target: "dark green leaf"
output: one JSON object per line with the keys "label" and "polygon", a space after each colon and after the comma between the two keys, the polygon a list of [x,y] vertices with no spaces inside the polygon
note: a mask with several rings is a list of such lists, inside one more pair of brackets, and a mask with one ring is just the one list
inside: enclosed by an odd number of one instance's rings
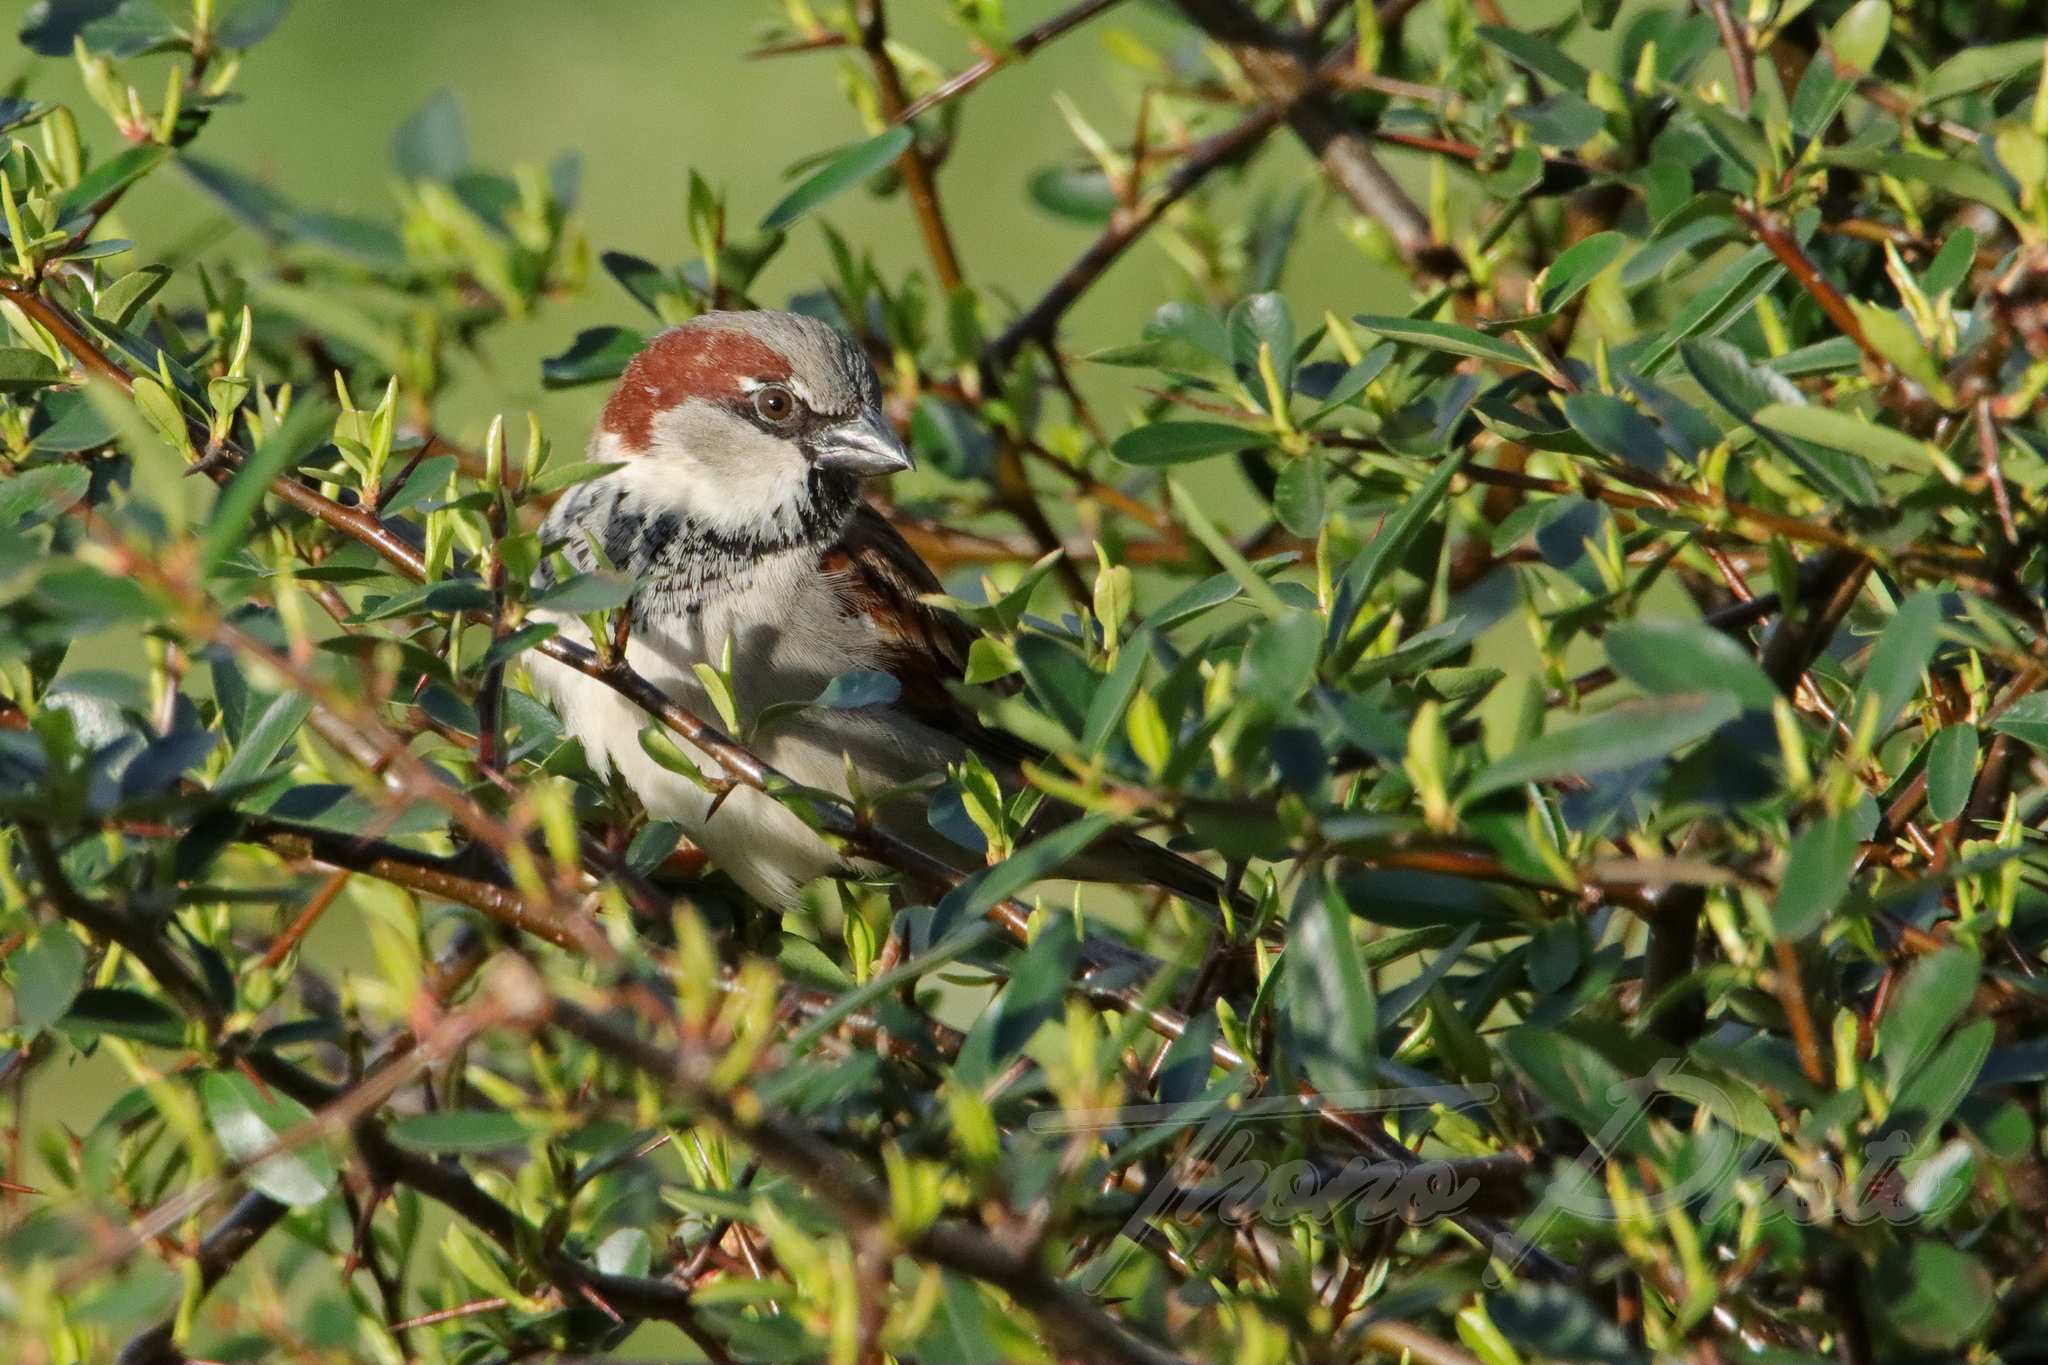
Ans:
{"label": "dark green leaf", "polygon": [[1566,396],[1561,405],[1567,420],[1575,431],[1597,450],[1639,469],[1654,473],[1663,469],[1668,452],[1666,444],[1652,423],[1625,400],[1608,394],[1587,392]]}
{"label": "dark green leaf", "polygon": [[50,520],[62,514],[84,497],[90,486],[90,473],[83,465],[55,464],[30,469],[0,481],[0,530],[17,530]]}
{"label": "dark green leaf", "polygon": [[771,232],[786,229],[843,191],[865,181],[903,155],[910,148],[914,135],[908,126],[896,126],[862,143],[844,149],[812,172],[771,209],[761,224],[761,230]]}
{"label": "dark green leaf", "polygon": [[8,959],[7,966],[12,982],[16,1020],[21,1030],[31,1038],[64,1016],[83,984],[87,952],[78,937],[60,924],[45,924],[27,945],[16,950]]}
{"label": "dark green leaf", "polygon": [[1902,601],[1873,648],[1850,714],[1852,725],[1875,727],[1870,733],[1880,734],[1887,730],[1919,689],[1921,675],[1933,655],[1941,614],[1941,598],[1936,592],[1921,592]]}
{"label": "dark green leaf", "polygon": [[1269,445],[1272,439],[1264,433],[1223,423],[1199,421],[1155,423],[1126,432],[1112,443],[1112,454],[1127,464],[1150,467],[1176,465],[1239,450]]}
{"label": "dark green leaf", "polygon": [[465,120],[459,96],[451,89],[434,92],[400,127],[393,138],[390,151],[393,167],[405,179],[452,182],[471,165]]}
{"label": "dark green leaf", "polygon": [[1384,577],[1404,559],[1413,544],[1435,516],[1463,460],[1455,454],[1442,460],[1396,513],[1381,527],[1345,570],[1331,615],[1330,638],[1333,644],[1346,637],[1358,611]]}
{"label": "dark green leaf", "polygon": [[1350,913],[1320,874],[1306,876],[1295,898],[1288,944],[1283,958],[1287,1016],[1297,1056],[1310,1081],[1323,1093],[1337,1097],[1370,1089],[1377,1075],[1377,999],[1353,938]]}
{"label": "dark green leaf", "polygon": [[567,351],[542,360],[542,377],[545,387],[561,388],[616,379],[646,342],[643,334],[613,325],[582,330]]}
{"label": "dark green leaf", "polygon": [[473,579],[453,579],[418,586],[366,607],[356,618],[359,622],[371,622],[406,615],[445,614],[482,609],[489,606],[492,597],[484,585]]}
{"label": "dark green leaf", "polygon": [[531,1135],[528,1127],[518,1115],[500,1111],[472,1110],[449,1110],[405,1116],[392,1123],[388,1135],[399,1145],[415,1151],[468,1153],[487,1152],[525,1143]]}
{"label": "dark green leaf", "polygon": [[595,570],[577,574],[552,586],[532,599],[532,607],[569,615],[578,615],[611,610],[621,606],[631,599],[638,585],[630,575],[604,570]]}
{"label": "dark green leaf", "polygon": [[1962,946],[1949,946],[1914,962],[1892,993],[1877,1027],[1878,1057],[1884,1069],[1887,1092],[1897,1096],[1903,1083],[1918,1071],[1971,1001],[1983,966],[1976,952]]}
{"label": "dark green leaf", "polygon": [[1629,239],[1620,232],[1604,231],[1590,235],[1558,255],[1543,272],[1539,298],[1541,311],[1555,311],[1591,284],[1593,280],[1615,262],[1628,245]]}
{"label": "dark green leaf", "polygon": [[78,993],[59,1025],[68,1032],[85,1035],[112,1035],[167,1048],[181,1047],[185,1038],[182,1018],[162,1001],[125,988],[87,988]]}
{"label": "dark green leaf", "polygon": [[1920,1238],[1894,1246],[1879,1259],[1873,1271],[1871,1300],[1879,1313],[1903,1339],[1921,1348],[1951,1352],[1970,1340],[1990,1317],[1995,1307],[1995,1282],[1977,1256],[1935,1240]]}
{"label": "dark green leaf", "polygon": [[1577,93],[1587,90],[1590,75],[1585,68],[1545,40],[1518,29],[1481,25],[1474,30],[1480,39],[1509,57],[1512,61],[1533,71],[1567,90]]}
{"label": "dark green leaf", "polygon": [[273,481],[289,472],[314,448],[329,429],[334,409],[310,398],[294,404],[280,425],[268,434],[237,471],[218,498],[203,541],[200,558],[202,571],[211,575],[231,551],[246,543],[254,513]]}
{"label": "dark green leaf", "polygon": [[1009,858],[968,878],[945,897],[939,912],[950,924],[978,918],[1003,900],[1014,896],[1033,883],[1051,877],[1104,833],[1110,823],[1108,816],[1092,815],[1068,824],[1014,851]]}
{"label": "dark green leaf", "polygon": [[1662,695],[1703,691],[1724,692],[1747,709],[1770,711],[1780,693],[1750,652],[1728,635],[1698,622],[1666,619],[1643,619],[1616,624],[1603,637],[1610,661],[1620,675],[1649,693]]}
{"label": "dark green leaf", "polygon": [[38,351],[20,347],[0,347],[0,393],[21,393],[61,381],[64,376],[48,358]]}
{"label": "dark green leaf", "polygon": [[1536,369],[1535,361],[1519,348],[1473,329],[1454,324],[1411,318],[1360,313],[1354,319],[1358,324],[1390,340],[1457,355],[1477,358],[1526,369]]}
{"label": "dark green leaf", "polygon": [[291,740],[311,710],[312,698],[304,693],[286,692],[274,698],[239,743],[216,782],[217,787],[230,790],[261,777]]}
{"label": "dark green leaf", "polygon": [[1771,917],[1778,938],[1794,942],[1812,936],[1846,897],[1860,845],[1852,816],[1845,813],[1814,819],[1793,838]]}
{"label": "dark green leaf", "polygon": [[2034,692],[2022,697],[1991,723],[1991,728],[2000,733],[2008,735],[2044,753],[2048,753],[2048,694]]}
{"label": "dark green leaf", "polygon": [[1625,769],[1660,759],[1702,738],[1739,714],[1740,704],[1726,692],[1694,692],[1620,704],[1569,727],[1526,742],[1486,767],[1473,781],[1465,795],[1470,799],[1535,782],[1570,776],[1589,776]]}
{"label": "dark green leaf", "polygon": [[1117,192],[1099,166],[1090,165],[1049,165],[1033,173],[1026,184],[1033,203],[1056,217],[1090,226],[1099,226],[1110,221],[1118,206]]}
{"label": "dark green leaf", "polygon": [[1960,816],[1966,807],[1974,785],[1979,748],[1977,729],[1968,723],[1957,723],[1945,727],[1935,735],[1929,746],[1926,771],[1927,810],[1934,819],[1945,823]]}
{"label": "dark green leaf", "polygon": [[160,143],[151,142],[131,147],[88,171],[77,184],[65,191],[57,206],[58,222],[65,222],[93,210],[104,201],[123,191],[161,164],[169,154],[169,149]]}

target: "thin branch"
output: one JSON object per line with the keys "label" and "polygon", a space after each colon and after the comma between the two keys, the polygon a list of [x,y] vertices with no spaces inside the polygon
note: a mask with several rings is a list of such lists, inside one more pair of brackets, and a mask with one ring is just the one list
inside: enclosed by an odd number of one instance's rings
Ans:
{"label": "thin branch", "polygon": [[170,948],[168,940],[156,925],[137,919],[130,911],[89,899],[72,884],[48,830],[32,821],[21,821],[18,827],[30,862],[57,912],[97,937],[120,946],[145,967],[169,996],[205,1023],[209,1035],[217,1032],[222,1022],[222,1011],[193,972]]}
{"label": "thin branch", "polygon": [[1733,16],[1726,0],[1700,0],[1712,17],[1728,57],[1739,107],[1745,114],[1749,112],[1755,96],[1754,53],[1743,28]]}
{"label": "thin branch", "polygon": [[941,1219],[910,1235],[892,1229],[889,1196],[807,1128],[769,1114],[743,1116],[728,1091],[709,1082],[716,1058],[696,1054],[684,1043],[672,1054],[572,1004],[556,1000],[548,1011],[550,1021],[598,1050],[645,1073],[682,1102],[746,1144],[766,1163],[802,1181],[858,1237],[900,1241],[905,1252],[996,1286],[1039,1319],[1062,1350],[1086,1359],[1115,1361],[1122,1365],[1178,1365],[1180,1357],[1135,1335],[1091,1300],[1050,1275],[1030,1246],[1011,1246],[962,1221]]}
{"label": "thin branch", "polygon": [[987,388],[1007,370],[1028,341],[1050,346],[1062,317],[1096,280],[1172,207],[1215,172],[1246,157],[1285,117],[1285,109],[1267,105],[1236,125],[1197,144],[1140,209],[1118,211],[1109,225],[1028,310],[1012,322],[982,353],[981,364]]}
{"label": "thin branch", "polygon": [[1014,39],[1004,51],[988,55],[912,103],[892,119],[895,124],[907,123],[936,107],[972,89],[1000,70],[1022,63],[1037,50],[1118,4],[1121,0],[1083,0],[1077,5],[1054,16]]}
{"label": "thin branch", "polygon": [[[913,207],[941,288],[949,294],[961,286],[964,277],[957,252],[937,194],[932,165],[914,139],[895,163]],[[889,54],[884,0],[860,0],[857,12],[862,44],[874,75],[883,117],[892,124],[902,120],[907,104],[906,91],[893,57]]]}

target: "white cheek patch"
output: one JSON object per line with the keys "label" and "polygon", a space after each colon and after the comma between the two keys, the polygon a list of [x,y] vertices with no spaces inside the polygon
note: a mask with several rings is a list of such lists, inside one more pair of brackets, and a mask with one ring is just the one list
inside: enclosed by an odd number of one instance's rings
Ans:
{"label": "white cheek patch", "polygon": [[735,534],[755,534],[794,527],[807,496],[809,463],[794,442],[763,432],[752,423],[712,404],[693,402],[659,413],[653,421],[649,446],[619,474],[654,505],[672,507],[720,531]]}

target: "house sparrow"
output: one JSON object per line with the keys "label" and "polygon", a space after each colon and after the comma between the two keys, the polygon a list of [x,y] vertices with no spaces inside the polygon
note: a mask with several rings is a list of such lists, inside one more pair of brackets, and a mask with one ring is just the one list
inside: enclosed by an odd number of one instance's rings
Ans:
{"label": "house sparrow", "polygon": [[[633,669],[694,713],[716,715],[693,664],[721,662],[729,641],[738,712],[752,718],[774,703],[813,700],[832,679],[853,669],[886,672],[901,685],[894,702],[856,709],[807,708],[750,737],[760,757],[799,783],[848,796],[848,764],[868,796],[938,775],[974,750],[1001,776],[1037,754],[1027,744],[983,725],[945,687],[962,676],[972,632],[919,599],[940,587],[929,568],[861,495],[861,480],[911,469],[913,460],[885,416],[877,374],[857,344],[827,324],[798,314],[765,311],[709,313],[657,336],[629,364],[606,405],[589,454],[619,469],[576,486],[553,506],[541,535],[582,572],[598,566],[591,544],[636,583],[625,659]],[[772,796],[741,788],[715,807],[710,792],[650,759],[638,739],[649,715],[604,684],[543,657],[532,657],[533,676],[599,772],[616,772],[655,817],[673,821],[752,896],[782,906],[814,877],[848,870],[842,857]],[[1128,832],[1110,836],[1068,871],[1088,879],[1153,882],[1213,906],[1222,888],[1213,874]],[[878,821],[891,833],[962,867],[973,860],[931,828],[920,796],[884,803]],[[582,621],[555,616],[565,635],[590,643]],[[677,740],[709,772],[718,766]]]}

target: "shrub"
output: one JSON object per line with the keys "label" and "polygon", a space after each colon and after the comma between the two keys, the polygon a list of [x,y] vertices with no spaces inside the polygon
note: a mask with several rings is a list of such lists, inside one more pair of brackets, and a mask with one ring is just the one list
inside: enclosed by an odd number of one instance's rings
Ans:
{"label": "shrub", "polygon": [[[9,1136],[0,1306],[16,1359],[504,1361],[637,1353],[720,1360],[1292,1360],[1985,1359],[2041,1349],[2044,862],[2048,121],[2039,26],[2020,3],[1590,0],[1540,19],[1493,0],[1083,2],[1018,28],[989,0],[951,0],[969,54],[929,58],[891,37],[881,2],[788,8],[757,69],[769,86],[838,62],[856,114],[767,206],[690,177],[676,265],[591,248],[576,217],[574,167],[477,167],[449,99],[414,114],[393,145],[398,203],[382,215],[315,212],[206,150],[284,0],[40,0],[21,32],[43,63],[0,106],[7,253],[0,283],[0,743]],[[589,765],[524,680],[539,650],[660,707],[608,646],[632,583],[599,571],[546,590],[593,622],[594,654],[532,617],[541,510],[587,477],[578,432],[444,416],[451,378],[568,294],[597,289],[620,322],[561,341],[547,383],[602,386],[650,331],[713,306],[750,306],[789,234],[824,232],[834,268],[795,300],[859,337],[931,476],[886,507],[977,631],[965,696],[1048,755],[1016,793],[973,766],[938,777],[931,822],[989,866],[942,876],[833,794],[793,790],[745,753],[752,717],[661,709],[644,742],[709,784],[769,786],[885,876],[818,885],[789,913],[756,905]],[[948,156],[984,82],[1030,83],[1032,52],[1087,26],[1132,115],[1005,168],[1041,210],[1099,234],[1043,293],[1014,299],[974,274],[1003,244],[958,240],[947,219]],[[1243,890],[1220,915],[1162,894],[1052,884],[1092,823],[1040,835],[1027,816],[1043,794],[1163,839]],[[1102,351],[1076,348],[1066,314],[1123,258],[1164,249],[1185,280]],[[252,231],[192,255],[125,198],[143,180],[183,181]],[[820,221],[863,187],[899,202],[928,259],[892,272]],[[77,109],[36,97],[68,54],[88,95]],[[1288,272],[1299,242],[1350,269]],[[131,666],[81,667],[88,637]]]}

